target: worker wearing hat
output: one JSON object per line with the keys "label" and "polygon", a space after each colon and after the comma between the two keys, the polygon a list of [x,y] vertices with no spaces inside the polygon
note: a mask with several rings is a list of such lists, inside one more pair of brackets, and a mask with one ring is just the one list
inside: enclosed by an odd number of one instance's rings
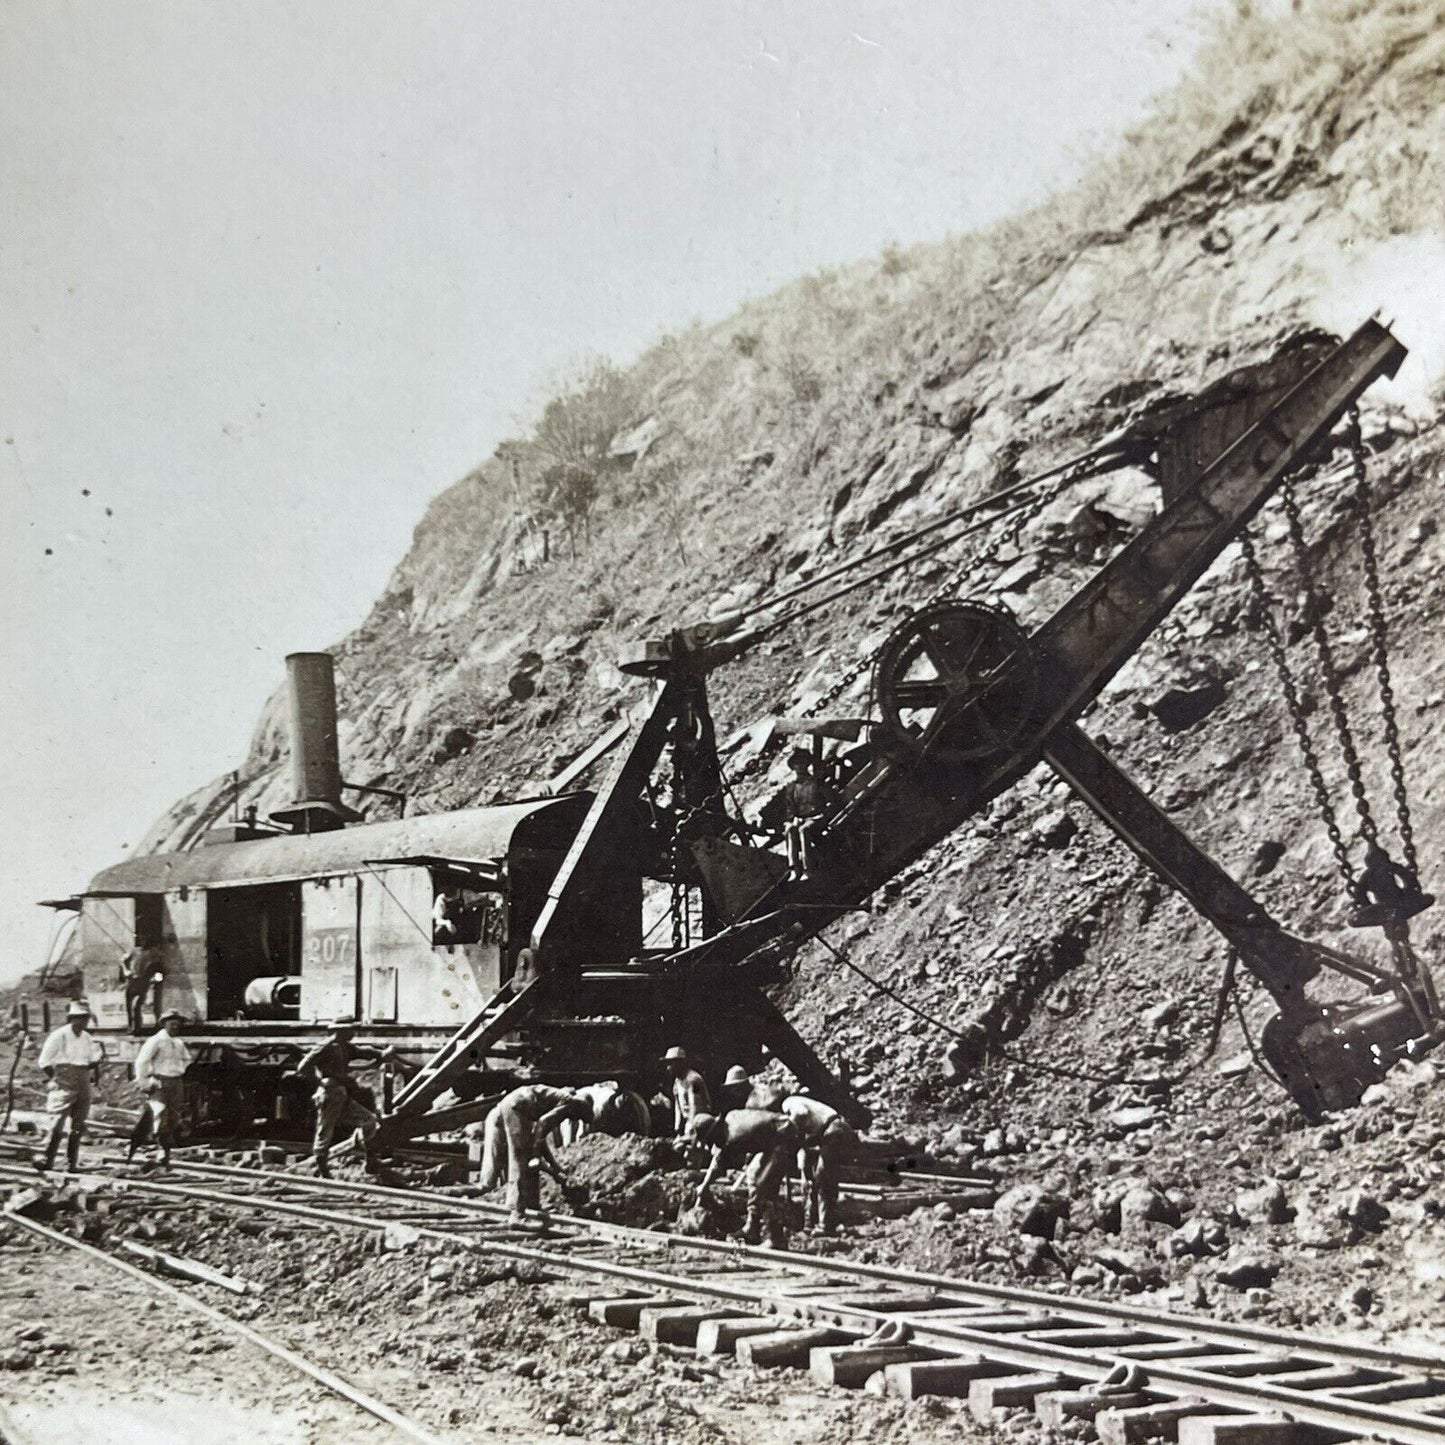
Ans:
{"label": "worker wearing hat", "polygon": [[143,1045],[134,1062],[135,1080],[148,1095],[130,1137],[127,1159],[133,1158],[137,1149],[154,1140],[160,1145],[164,1163],[169,1164],[171,1153],[184,1112],[185,1102],[185,1075],[194,1061],[194,1052],[178,1035],[185,1016],[172,1008],[161,1015],[160,1030]]}
{"label": "worker wearing hat", "polygon": [[68,1120],[70,1129],[67,1145],[67,1156],[71,1171],[78,1168],[80,1146],[92,1099],[92,1088],[105,1057],[104,1050],[88,1029],[91,1013],[87,1003],[77,999],[67,1007],[67,1023],[55,1030],[44,1040],[37,1063],[49,1082],[45,1106],[51,1117],[42,1161],[37,1161],[37,1167],[47,1170],[53,1168],[60,1139]]}
{"label": "worker wearing hat", "polygon": [[781,789],[778,797],[785,819],[784,833],[790,870],[794,877],[808,876],[815,870],[814,835],[819,820],[835,808],[838,797],[819,779],[816,759],[807,749],[798,747],[789,754],[789,765],[795,777]]}
{"label": "worker wearing hat", "polygon": [[316,1078],[317,1088],[313,1097],[317,1109],[313,1159],[318,1177],[329,1177],[329,1154],[338,1131],[348,1130],[362,1139],[368,1172],[375,1172],[375,1146],[379,1125],[373,1107],[350,1071],[354,1062],[380,1063],[394,1058],[393,1048],[379,1050],[352,1043],[356,1019],[341,1016],[328,1025],[328,1038],[303,1057],[294,1072],[296,1076]]}
{"label": "worker wearing hat", "polygon": [[709,1094],[705,1081],[695,1067],[686,1051],[678,1045],[668,1048],[661,1061],[664,1072],[670,1082],[672,1101],[674,1134],[682,1137],[694,1115],[711,1107]]}
{"label": "worker wearing hat", "polygon": [[129,951],[121,961],[120,969],[128,1027],[136,1036],[143,1032],[143,1017],[147,995],[151,995],[158,1028],[161,1022],[160,1014],[164,975],[161,950],[153,944],[142,944]]}
{"label": "worker wearing hat", "polygon": [[756,1080],[740,1065],[735,1064],[729,1068],[719,1091],[719,1097],[724,1110],[747,1108],[777,1111],[785,1096],[784,1090],[773,1084]]}

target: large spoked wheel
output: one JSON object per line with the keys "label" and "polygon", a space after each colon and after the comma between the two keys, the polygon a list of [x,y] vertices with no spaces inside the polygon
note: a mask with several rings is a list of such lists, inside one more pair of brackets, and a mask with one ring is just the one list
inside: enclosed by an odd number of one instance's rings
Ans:
{"label": "large spoked wheel", "polygon": [[939,602],[914,613],[891,636],[880,651],[875,668],[875,691],[882,717],[881,735],[886,747],[897,756],[949,766],[965,765],[999,755],[1011,748],[1029,724],[1037,689],[1037,669],[1028,638],[1008,611],[977,602]]}

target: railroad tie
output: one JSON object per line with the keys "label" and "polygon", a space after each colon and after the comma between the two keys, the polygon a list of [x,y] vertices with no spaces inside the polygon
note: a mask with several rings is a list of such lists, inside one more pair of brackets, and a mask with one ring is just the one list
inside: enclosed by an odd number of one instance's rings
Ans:
{"label": "railroad tie", "polygon": [[1390,1380],[1369,1384],[1332,1388],[1327,1394],[1331,1398],[1383,1404],[1418,1400],[1445,1396],[1445,1377],[1402,1376]]}
{"label": "railroad tie", "polygon": [[1254,1352],[1240,1353],[1222,1353],[1199,1357],[1188,1366],[1203,1372],[1234,1378],[1241,1378],[1258,1375],[1286,1375],[1293,1371],[1301,1371],[1307,1368],[1307,1362],[1294,1360],[1282,1355],[1264,1355]]}
{"label": "railroad tie", "polygon": [[979,1422],[986,1425],[995,1423],[995,1412],[1021,1408],[1033,1408],[1036,1397],[1043,1393],[1060,1391],[1079,1384],[1079,1380],[1049,1372],[1028,1372],[976,1378],[970,1384],[967,1397],[970,1411]]}
{"label": "railroad tie", "polygon": [[1202,1414],[1184,1418],[1178,1425],[1178,1445],[1306,1445],[1325,1436],[1319,1429],[1288,1420],[1282,1416],[1265,1414]]}
{"label": "railroad tie", "polygon": [[1031,1332],[1035,1330],[1062,1327],[1065,1322],[1048,1315],[1021,1310],[979,1310],[975,1307],[960,1307],[955,1309],[941,1309],[931,1313],[932,1318],[962,1325],[969,1329],[1001,1334]]}
{"label": "railroad tie", "polygon": [[1095,1429],[1101,1445],[1137,1445],[1141,1442],[1173,1438],[1182,1420],[1198,1415],[1218,1415],[1218,1409],[1194,1397],[1129,1408],[1110,1408],[1099,1412],[1095,1418]]}
{"label": "railroad tie", "polygon": [[1086,1387],[1082,1389],[1047,1391],[1035,1396],[1034,1413],[1046,1429],[1057,1430],[1070,1420],[1093,1421],[1106,1409],[1123,1410],[1137,1408],[1150,1403],[1148,1395],[1139,1391],[1110,1392]]}
{"label": "railroad tie", "polygon": [[851,1338],[845,1331],[825,1327],[802,1329],[783,1329],[770,1333],[743,1337],[736,1340],[735,1353],[740,1361],[755,1366],[777,1368],[806,1368],[810,1366],[811,1351],[815,1348],[840,1344]]}
{"label": "railroad tie", "polygon": [[1041,1342],[1064,1345],[1077,1348],[1110,1348],[1162,1343],[1164,1337],[1126,1328],[1110,1329],[1097,1326],[1085,1327],[1075,1325],[1056,1329],[1030,1330],[1031,1339]]}
{"label": "railroad tie", "polygon": [[617,1328],[635,1330],[639,1327],[640,1317],[645,1309],[658,1310],[680,1308],[690,1305],[691,1301],[660,1296],[626,1296],[593,1299],[588,1304],[587,1310],[588,1316],[593,1322]]}
{"label": "railroad tie", "polygon": [[661,1307],[649,1305],[641,1311],[639,1319],[639,1333],[643,1338],[677,1346],[695,1347],[700,1327],[708,1320],[739,1319],[760,1320],[758,1316],[749,1316],[744,1311],[718,1306],[697,1306]]}
{"label": "railroad tie", "polygon": [[694,1348],[701,1355],[734,1355],[740,1341],[744,1338],[778,1333],[779,1320],[760,1316],[723,1317],[714,1315],[699,1324]]}
{"label": "railroad tie", "polygon": [[906,1344],[871,1345],[863,1343],[843,1346],[822,1345],[812,1349],[809,1358],[809,1370],[814,1381],[822,1385],[854,1389],[863,1387],[874,1374],[885,1371],[891,1365],[914,1363],[937,1358],[937,1352]]}
{"label": "railroad tie", "polygon": [[892,1363],[883,1368],[883,1383],[885,1392],[906,1400],[918,1399],[928,1395],[952,1398],[966,1398],[973,1380],[990,1376],[1007,1374],[1015,1368],[977,1355],[964,1355],[941,1359]]}

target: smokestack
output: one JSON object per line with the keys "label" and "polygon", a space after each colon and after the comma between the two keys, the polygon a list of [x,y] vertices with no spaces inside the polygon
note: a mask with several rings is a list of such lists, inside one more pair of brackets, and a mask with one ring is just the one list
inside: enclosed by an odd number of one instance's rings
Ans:
{"label": "smokestack", "polygon": [[333,658],[325,652],[303,652],[287,655],[292,766],[294,802],[276,811],[271,817],[303,834],[333,830],[361,817],[342,802],[342,783],[339,758]]}

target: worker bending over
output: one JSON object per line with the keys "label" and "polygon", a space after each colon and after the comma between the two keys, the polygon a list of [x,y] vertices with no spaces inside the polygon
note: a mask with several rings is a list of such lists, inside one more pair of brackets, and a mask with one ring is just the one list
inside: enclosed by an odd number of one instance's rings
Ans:
{"label": "worker bending over", "polygon": [[561,1187],[566,1184],[547,1137],[565,1120],[573,1119],[592,1124],[597,1106],[592,1096],[573,1089],[533,1084],[520,1086],[504,1096],[487,1117],[484,1134],[484,1150],[479,1185],[488,1190],[506,1180],[509,1186],[509,1202],[514,1219],[520,1219],[528,1209],[540,1212],[540,1169],[545,1167]]}
{"label": "worker bending over", "polygon": [[168,1164],[185,1103],[184,1076],[195,1058],[192,1050],[178,1035],[183,1016],[179,1011],[169,1010],[161,1016],[161,1029],[141,1047],[134,1064],[135,1080],[148,1095],[130,1138],[126,1160],[132,1159],[138,1149],[154,1138],[161,1148],[164,1163]]}
{"label": "worker bending over", "polygon": [[701,1205],[722,1167],[746,1167],[747,1207],[743,1236],[746,1243],[758,1244],[766,1227],[772,1246],[782,1247],[785,1231],[776,1209],[777,1196],[790,1159],[802,1142],[795,1123],[780,1113],[764,1110],[734,1109],[719,1117],[703,1112],[694,1115],[688,1130],[687,1139],[712,1150],[712,1159],[697,1192],[697,1203]]}
{"label": "worker bending over", "polygon": [[379,1127],[376,1115],[360,1085],[349,1073],[355,1062],[381,1063],[395,1057],[392,1048],[379,1050],[353,1043],[355,1019],[339,1018],[330,1023],[328,1039],[305,1055],[295,1071],[295,1076],[316,1078],[318,1084],[314,1096],[316,1119],[314,1150],[316,1176],[329,1177],[329,1153],[339,1130],[349,1130],[362,1139],[367,1172],[376,1171],[375,1145]]}
{"label": "worker bending over", "polygon": [[805,1186],[804,1227],[815,1225],[824,1233],[832,1233],[835,1227],[841,1164],[857,1151],[858,1135],[837,1110],[808,1095],[794,1094],[781,1101],[781,1111],[795,1126],[801,1141],[800,1164]]}
{"label": "worker bending over", "polygon": [[691,1121],[698,1113],[710,1110],[711,1104],[706,1083],[683,1048],[675,1046],[668,1049],[662,1059],[664,1072],[670,1081],[673,1112],[673,1129],[675,1137],[683,1137]]}
{"label": "worker bending over", "polygon": [[98,1081],[100,1067],[105,1057],[103,1048],[88,1030],[90,1011],[85,1002],[75,1001],[67,1007],[67,1023],[46,1036],[37,1063],[49,1082],[45,1106],[51,1117],[42,1162],[37,1161],[37,1167],[47,1171],[53,1168],[61,1136],[69,1122],[67,1156],[72,1172],[78,1168],[80,1146],[91,1103],[93,1083]]}

